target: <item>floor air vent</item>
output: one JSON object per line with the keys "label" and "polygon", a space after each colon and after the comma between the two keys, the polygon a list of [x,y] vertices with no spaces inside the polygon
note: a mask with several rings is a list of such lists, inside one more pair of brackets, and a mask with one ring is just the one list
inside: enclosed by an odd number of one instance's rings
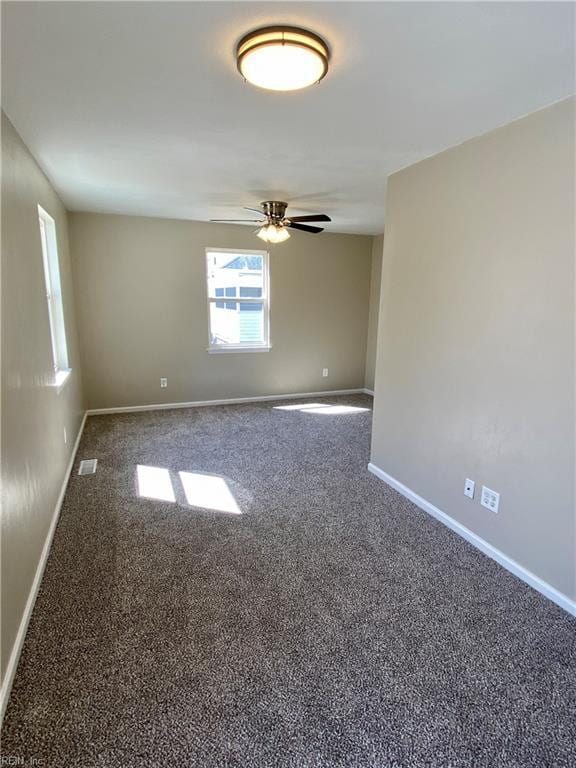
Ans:
{"label": "floor air vent", "polygon": [[87,459],[89,460],[84,460],[80,462],[79,475],[84,475],[93,474],[96,472],[97,464],[98,459]]}

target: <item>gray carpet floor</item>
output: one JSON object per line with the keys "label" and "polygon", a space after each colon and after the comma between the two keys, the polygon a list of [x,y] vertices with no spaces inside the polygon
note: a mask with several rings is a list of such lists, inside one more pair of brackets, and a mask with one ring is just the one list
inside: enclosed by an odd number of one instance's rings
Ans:
{"label": "gray carpet floor", "polygon": [[576,621],[367,472],[371,418],[369,397],[321,399],[323,407],[294,409],[295,402],[257,404],[94,417],[88,420],[77,459],[98,457],[97,475],[71,478],[6,715],[2,754],[38,759],[43,767],[227,766],[240,768],[353,766],[485,768],[576,766]]}

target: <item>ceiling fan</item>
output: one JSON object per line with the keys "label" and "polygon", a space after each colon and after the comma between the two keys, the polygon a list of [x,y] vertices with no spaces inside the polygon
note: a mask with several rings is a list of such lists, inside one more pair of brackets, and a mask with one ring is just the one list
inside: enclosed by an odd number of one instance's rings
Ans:
{"label": "ceiling fan", "polygon": [[319,233],[323,231],[322,227],[308,225],[302,222],[328,222],[332,220],[325,214],[314,214],[289,217],[285,216],[288,203],[281,201],[263,201],[260,209],[244,207],[245,210],[257,212],[263,219],[242,219],[238,220],[216,219],[211,219],[212,222],[241,223],[254,223],[260,226],[256,232],[257,236],[266,242],[279,243],[287,240],[290,236],[288,229],[293,229],[311,233]]}

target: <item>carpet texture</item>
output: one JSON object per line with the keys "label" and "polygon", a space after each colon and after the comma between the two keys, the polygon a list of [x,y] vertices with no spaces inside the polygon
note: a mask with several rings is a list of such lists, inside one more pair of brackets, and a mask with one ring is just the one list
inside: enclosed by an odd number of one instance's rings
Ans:
{"label": "carpet texture", "polygon": [[292,401],[92,417],[87,422],[77,459],[97,457],[97,475],[71,478],[5,719],[2,754],[41,760],[44,768],[188,766],[241,768],[355,766],[458,768],[576,766],[576,621],[367,472],[372,400],[361,396],[322,399],[318,408]]}

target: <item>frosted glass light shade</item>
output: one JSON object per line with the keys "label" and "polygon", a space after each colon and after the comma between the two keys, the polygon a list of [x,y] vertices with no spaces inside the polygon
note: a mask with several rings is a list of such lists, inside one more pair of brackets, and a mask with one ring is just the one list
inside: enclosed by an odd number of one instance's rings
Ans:
{"label": "frosted glass light shade", "polygon": [[327,45],[322,39],[313,33],[295,27],[267,27],[255,31],[244,37],[237,46],[237,63],[239,71],[247,81],[259,87],[271,90],[286,91],[301,89],[320,81],[326,74],[328,70],[329,53]]}
{"label": "frosted glass light shade", "polygon": [[269,224],[264,226],[258,231],[257,236],[266,242],[269,242],[275,244],[283,242],[290,238],[290,234],[286,228],[282,226],[277,226],[273,224]]}

